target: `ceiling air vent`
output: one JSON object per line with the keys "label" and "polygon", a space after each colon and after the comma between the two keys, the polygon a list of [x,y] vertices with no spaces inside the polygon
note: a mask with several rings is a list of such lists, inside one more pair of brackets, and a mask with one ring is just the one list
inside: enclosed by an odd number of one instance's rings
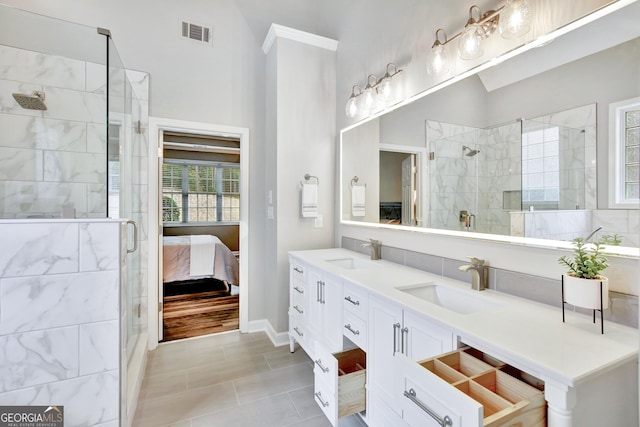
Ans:
{"label": "ceiling air vent", "polygon": [[212,28],[188,22],[182,21],[182,36],[192,40],[209,44],[212,44]]}

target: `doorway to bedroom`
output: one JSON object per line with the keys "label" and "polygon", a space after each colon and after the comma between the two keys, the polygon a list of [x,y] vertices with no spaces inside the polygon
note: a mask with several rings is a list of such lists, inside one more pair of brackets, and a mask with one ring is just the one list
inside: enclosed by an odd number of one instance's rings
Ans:
{"label": "doorway to bedroom", "polygon": [[231,134],[209,134],[165,129],[161,131],[162,155],[159,166],[161,209],[161,284],[158,292],[160,307],[159,341],[164,342],[235,330],[240,327],[240,265],[244,261],[240,255],[241,199],[241,137]]}

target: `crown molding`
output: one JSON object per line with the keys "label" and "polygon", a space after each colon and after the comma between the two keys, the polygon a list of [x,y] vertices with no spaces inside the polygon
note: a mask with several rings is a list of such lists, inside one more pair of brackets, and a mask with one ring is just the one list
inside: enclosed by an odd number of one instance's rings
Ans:
{"label": "crown molding", "polygon": [[338,41],[325,37],[306,32],[277,24],[272,24],[261,48],[266,55],[269,52],[274,43],[277,38],[284,38],[296,41],[313,46],[333,51],[337,51]]}

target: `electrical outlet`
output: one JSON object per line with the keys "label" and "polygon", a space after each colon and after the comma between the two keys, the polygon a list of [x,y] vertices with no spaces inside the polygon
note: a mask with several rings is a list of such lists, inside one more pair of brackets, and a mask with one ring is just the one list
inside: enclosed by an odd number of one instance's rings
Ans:
{"label": "electrical outlet", "polygon": [[267,209],[267,219],[274,219],[274,210],[273,206],[269,206]]}

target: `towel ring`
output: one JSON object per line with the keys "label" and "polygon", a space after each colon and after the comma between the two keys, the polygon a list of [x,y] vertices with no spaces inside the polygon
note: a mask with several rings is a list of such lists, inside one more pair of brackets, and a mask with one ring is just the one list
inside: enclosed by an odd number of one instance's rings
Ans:
{"label": "towel ring", "polygon": [[[311,180],[311,179],[315,179],[316,181],[316,185],[319,185],[319,178],[315,176],[309,175],[311,174],[306,173],[304,176],[304,180],[307,182]],[[302,181],[301,180],[300,183],[301,186],[305,184]]]}
{"label": "towel ring", "polygon": [[[351,186],[353,189],[354,185],[355,187],[354,182],[357,184],[359,180],[359,177],[358,176],[354,176],[351,180]],[[364,184],[364,187],[366,187],[366,184]]]}

